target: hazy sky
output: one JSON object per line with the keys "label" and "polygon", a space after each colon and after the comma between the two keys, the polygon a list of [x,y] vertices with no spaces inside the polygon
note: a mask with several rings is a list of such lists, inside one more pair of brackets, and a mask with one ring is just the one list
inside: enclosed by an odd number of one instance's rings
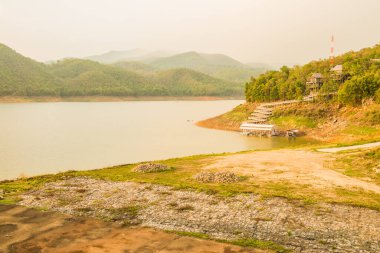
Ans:
{"label": "hazy sky", "polygon": [[370,46],[380,42],[380,0],[199,0],[0,0],[0,41],[27,56],[42,61],[66,57],[79,57],[101,53],[111,50],[124,50],[138,48],[151,50],[188,51],[193,50],[208,53],[224,53],[244,62],[264,62],[272,64],[301,64],[313,59],[325,58],[329,56],[330,37],[333,32],[336,39],[335,47],[337,54]]}

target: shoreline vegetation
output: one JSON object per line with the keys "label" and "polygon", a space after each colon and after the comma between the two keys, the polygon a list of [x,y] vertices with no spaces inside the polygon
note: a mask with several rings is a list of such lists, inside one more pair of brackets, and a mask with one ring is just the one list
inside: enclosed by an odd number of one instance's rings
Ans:
{"label": "shoreline vegetation", "polygon": [[224,97],[216,96],[67,96],[63,97],[57,96],[0,96],[0,103],[18,103],[41,102],[111,102],[134,101],[205,101],[228,100],[244,100],[244,97],[228,96]]}
{"label": "shoreline vegetation", "polygon": [[[364,106],[341,106],[337,103],[313,102],[303,102],[296,105],[286,105],[275,109],[268,123],[276,125],[279,130],[298,129],[304,133],[306,138],[310,138],[328,144],[334,144],[349,145],[355,143],[359,143],[372,142],[380,140],[380,104],[373,103],[369,103]],[[203,120],[195,124],[201,127],[222,130],[239,131],[240,124],[242,124],[260,103],[246,103],[238,106],[230,111],[215,117]]]}

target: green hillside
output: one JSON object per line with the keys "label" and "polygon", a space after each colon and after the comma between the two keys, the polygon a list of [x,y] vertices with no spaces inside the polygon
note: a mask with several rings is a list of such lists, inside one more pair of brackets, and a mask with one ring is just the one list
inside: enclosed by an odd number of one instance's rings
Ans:
{"label": "green hillside", "polygon": [[0,95],[24,96],[43,95],[57,95],[57,89],[60,85],[60,81],[48,72],[46,66],[31,59],[23,56],[19,54],[10,48],[0,43]]}
{"label": "green hillside", "polygon": [[25,57],[4,45],[0,45],[0,96],[90,96],[94,95],[101,96],[242,96],[244,89],[243,84],[221,80],[190,69],[173,69],[166,71],[155,71],[148,65],[140,63],[123,62],[112,65],[105,65],[94,61],[78,59],[65,59],[52,64],[46,65]]}
{"label": "green hillside", "polygon": [[92,95],[113,95],[134,96],[149,95],[172,96],[192,96],[213,95],[217,96],[230,95],[242,95],[243,85],[223,81],[189,69],[176,69],[154,73],[144,74],[134,72],[126,70],[124,66],[122,67],[109,65],[105,65],[87,60],[73,59],[67,59],[50,66],[50,72],[63,80],[63,87],[60,93],[65,96]]}
{"label": "green hillside", "polygon": [[112,64],[115,66],[121,67],[127,70],[132,71],[139,73],[146,74],[151,74],[155,72],[155,69],[151,66],[147,64],[141,63],[143,62],[131,61],[121,61],[123,62],[119,62]]}
{"label": "green hillside", "polygon": [[122,68],[109,65],[105,65],[88,60],[74,59],[65,59],[55,64],[49,65],[49,72],[62,80],[62,85],[60,88],[60,95],[65,96],[99,95],[116,96],[121,96],[138,95],[141,91],[142,87],[150,83],[150,80],[136,73],[122,69]]}
{"label": "green hillside", "polygon": [[252,76],[260,74],[261,72],[248,66],[243,64],[236,60],[225,55],[219,54],[202,54],[195,52],[188,52],[169,57],[161,58],[154,61],[149,64],[156,68],[164,70],[175,68],[186,68],[198,71],[212,76],[221,79],[237,82],[244,82]]}
{"label": "green hillside", "polygon": [[[284,66],[278,71],[269,71],[256,78],[253,78],[247,83],[245,92],[247,101],[251,102],[256,101],[260,102],[265,101],[270,101],[292,99],[300,98],[310,92],[306,86],[306,82],[313,73],[320,73],[324,76],[320,94],[338,93],[332,99],[337,101],[342,104],[358,105],[362,103],[367,99],[374,99],[380,102],[380,63],[378,59],[380,59],[380,44],[373,47],[363,49],[357,52],[349,52],[335,58],[335,65],[343,65],[343,73],[345,77],[342,82],[334,81],[330,74],[330,63],[328,59],[311,62],[303,66],[296,66],[292,68]],[[328,99],[328,96],[324,96],[323,99]]]}
{"label": "green hillside", "polygon": [[169,93],[168,95],[174,96],[179,95],[187,95],[198,96],[206,94],[212,96],[239,96],[242,94],[243,84],[230,82],[221,80],[193,70],[182,68],[184,69],[173,69],[159,72],[156,76],[155,79],[160,86],[162,85]]}

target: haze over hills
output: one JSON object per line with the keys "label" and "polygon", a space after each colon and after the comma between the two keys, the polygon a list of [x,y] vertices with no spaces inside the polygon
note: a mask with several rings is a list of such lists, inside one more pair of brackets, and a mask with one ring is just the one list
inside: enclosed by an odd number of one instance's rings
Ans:
{"label": "haze over hills", "polygon": [[251,76],[259,74],[253,69],[228,56],[220,54],[203,54],[195,52],[187,52],[184,53],[168,57],[157,59],[149,64],[153,66],[157,69],[185,68],[192,69],[222,79],[231,81],[242,82],[246,81]]}
{"label": "haze over hills", "polygon": [[142,63],[118,63],[114,65],[107,65],[89,60],[77,59],[64,59],[48,65],[43,64],[23,56],[5,45],[0,44],[0,96],[89,96],[93,95],[108,96],[243,96],[244,84],[221,80],[193,70],[180,68],[162,71],[153,71],[149,66]]}
{"label": "haze over hills", "polygon": [[85,57],[84,59],[86,59],[99,62],[99,63],[110,64],[122,61],[132,61],[149,62],[161,57],[166,57],[172,55],[170,53],[162,51],[150,51],[142,49],[135,49],[130,50],[110,51],[102,54]]}
{"label": "haze over hills", "polygon": [[246,82],[252,76],[256,76],[272,68],[264,64],[257,64],[257,67],[253,67],[242,63],[226,55],[220,54],[205,54],[192,51],[178,54],[170,55],[164,52],[151,52],[139,49],[124,51],[112,51],[101,55],[86,57],[88,59],[108,64],[120,62],[128,62],[130,61],[143,63],[151,67],[156,70],[166,70],[178,68],[187,68],[207,74],[217,78],[234,82]]}

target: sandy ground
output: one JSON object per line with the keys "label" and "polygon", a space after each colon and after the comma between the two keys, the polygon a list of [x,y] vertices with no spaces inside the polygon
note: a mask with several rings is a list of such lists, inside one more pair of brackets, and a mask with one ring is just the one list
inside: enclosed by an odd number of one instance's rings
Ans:
{"label": "sandy ground", "polygon": [[204,170],[223,171],[231,171],[237,173],[235,174],[250,176],[252,180],[257,182],[278,181],[284,180],[292,183],[307,184],[317,188],[321,188],[341,186],[347,188],[360,188],[378,193],[380,193],[380,187],[374,184],[349,177],[328,168],[328,164],[334,159],[334,155],[302,150],[280,150],[276,151],[266,151],[254,152],[246,154],[239,154],[226,156],[218,158],[214,163],[203,168]]}
{"label": "sandy ground", "polygon": [[0,205],[0,252],[34,253],[41,252],[67,253],[94,252],[94,253],[101,252],[146,253],[151,252],[168,253],[172,252],[207,253],[231,253],[266,252],[261,250],[244,249],[236,246],[200,239],[175,235],[150,228],[134,227],[122,227],[118,225],[110,223],[106,223],[95,219],[69,216],[51,212],[45,212],[14,205]]}
{"label": "sandy ground", "polygon": [[318,149],[318,151],[322,152],[333,153],[337,153],[337,152],[350,150],[363,149],[379,147],[380,146],[380,142],[373,142],[375,143],[370,143],[366,144],[358,145],[344,147],[330,148]]}

